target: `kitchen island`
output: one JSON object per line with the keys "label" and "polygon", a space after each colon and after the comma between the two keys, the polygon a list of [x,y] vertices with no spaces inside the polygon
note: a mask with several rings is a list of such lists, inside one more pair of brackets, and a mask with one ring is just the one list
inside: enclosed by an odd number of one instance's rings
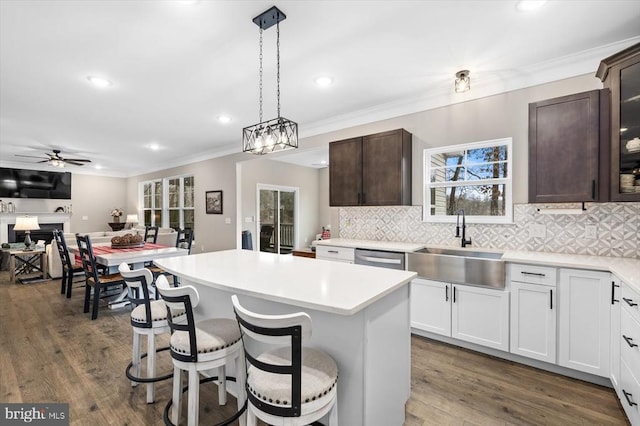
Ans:
{"label": "kitchen island", "polygon": [[409,282],[415,277],[416,273],[244,250],[230,250],[172,258],[158,259],[157,266],[180,277],[181,285],[193,285],[199,290],[201,302],[195,312],[202,317],[234,317],[230,296],[236,293],[242,304],[251,310],[267,314],[281,314],[304,311],[311,316],[313,327],[312,337],[306,345],[326,350],[336,361],[339,369],[338,389],[339,423],[343,425],[400,426],[404,423],[405,404],[410,394],[410,351]]}

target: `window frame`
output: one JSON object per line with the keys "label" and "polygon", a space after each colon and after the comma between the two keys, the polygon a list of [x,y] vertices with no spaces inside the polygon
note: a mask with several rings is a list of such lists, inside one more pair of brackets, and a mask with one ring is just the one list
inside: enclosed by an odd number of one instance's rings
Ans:
{"label": "window frame", "polygon": [[[151,214],[151,226],[158,226],[164,228],[170,227],[170,212],[175,211],[179,211],[179,228],[185,228],[184,213],[187,209],[193,211],[194,222],[193,227],[195,229],[195,175],[191,174],[178,175],[145,181],[139,183],[139,205],[141,206],[142,218],[142,223],[144,223],[144,212],[147,210],[161,210],[162,218],[162,223],[155,223],[155,216]],[[162,207],[155,206],[155,192],[152,196],[152,208],[146,208],[144,204],[144,187],[148,184],[154,184],[161,181],[162,187]],[[179,203],[178,207],[170,207],[169,196],[169,182],[178,179],[179,181],[179,189],[177,194]],[[185,185],[185,178],[193,178],[193,206],[189,207],[184,207]]]}
{"label": "window frame", "polygon": [[[432,203],[431,188],[443,188],[473,186],[499,185],[504,184],[505,214],[501,216],[477,215],[466,215],[467,222],[474,223],[497,224],[508,224],[513,223],[513,145],[511,136],[504,138],[425,149],[423,153],[423,221],[433,223],[456,223],[456,215],[439,215],[431,214]],[[432,170],[431,161],[432,156],[445,153],[491,147],[506,146],[507,151],[506,166],[506,177],[480,180],[466,180],[451,182],[431,182],[431,174]],[[478,163],[462,163],[459,167],[478,165]]]}

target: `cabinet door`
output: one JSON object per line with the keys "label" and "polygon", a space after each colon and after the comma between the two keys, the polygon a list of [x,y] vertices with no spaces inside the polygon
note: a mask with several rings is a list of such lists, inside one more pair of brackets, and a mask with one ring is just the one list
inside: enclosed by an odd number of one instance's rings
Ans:
{"label": "cabinet door", "polygon": [[567,269],[561,269],[558,291],[559,305],[558,319],[559,323],[558,336],[558,365],[609,378],[610,373],[610,366],[611,286],[610,281],[612,276],[608,273]]}
{"label": "cabinet door", "polygon": [[330,194],[330,206],[355,206],[359,205],[361,200],[362,174],[362,138],[355,138],[346,140],[329,143],[329,152]]}
{"label": "cabinet door", "polygon": [[552,363],[556,363],[556,295],[554,287],[516,282],[511,282],[511,311],[510,334],[510,352],[531,358]]}
{"label": "cabinet door", "polygon": [[404,130],[401,129],[367,136],[363,137],[362,154],[362,205],[411,205],[411,164],[412,160],[411,147],[411,134]]}
{"label": "cabinet door", "polygon": [[452,337],[462,340],[505,351],[509,351],[509,292],[462,285],[453,285],[452,302]]}
{"label": "cabinet door", "polygon": [[451,336],[451,285],[447,283],[417,278],[412,281],[410,301],[411,309],[411,327],[421,330],[446,336]]}
{"label": "cabinet door", "polygon": [[599,182],[600,107],[600,90],[587,92],[529,104],[529,202],[574,202],[598,200]]}
{"label": "cabinet door", "polygon": [[621,307],[620,303],[621,299],[621,285],[620,281],[617,277],[613,276],[611,282],[611,296],[609,300],[611,305],[611,318],[610,355],[610,378],[614,387],[620,398],[620,389],[619,378],[620,374],[621,342]]}

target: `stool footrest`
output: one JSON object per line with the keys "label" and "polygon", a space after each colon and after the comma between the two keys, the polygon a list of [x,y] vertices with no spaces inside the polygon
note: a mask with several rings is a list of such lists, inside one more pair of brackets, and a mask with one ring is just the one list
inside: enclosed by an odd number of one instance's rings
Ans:
{"label": "stool footrest", "polygon": [[[228,425],[232,423],[239,418],[247,409],[248,398],[241,409],[237,411],[234,415],[228,418],[221,422],[212,426],[224,426]],[[164,424],[167,426],[176,426],[169,420],[169,412],[173,403],[173,399],[170,399],[165,407],[163,416]],[[211,376],[199,380],[199,384],[205,383],[218,380],[218,376]],[[226,376],[226,380],[236,382],[236,378],[232,376]],[[182,394],[189,390],[189,385],[182,387]]]}
{"label": "stool footrest", "polygon": [[[133,362],[130,362],[126,368],[125,371],[126,376],[129,380],[140,383],[152,383],[157,382],[168,379],[173,377],[173,372],[166,375],[156,377],[148,378],[137,377],[132,375],[130,371],[133,366]],[[163,351],[169,350],[171,348],[168,346],[166,347],[160,348],[156,350],[156,353]],[[147,357],[147,353],[143,353],[140,358],[142,359]]]}

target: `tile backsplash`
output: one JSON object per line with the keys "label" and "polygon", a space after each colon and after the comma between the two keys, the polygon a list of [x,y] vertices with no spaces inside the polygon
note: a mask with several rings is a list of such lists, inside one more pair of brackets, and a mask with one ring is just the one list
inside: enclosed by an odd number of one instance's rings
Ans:
{"label": "tile backsplash", "polygon": [[[514,204],[514,224],[467,224],[467,236],[471,236],[474,247],[551,252],[621,257],[640,258],[640,203],[587,203],[585,212],[581,214],[541,214],[537,209],[578,209],[581,204]],[[461,241],[455,237],[455,224],[422,222],[422,206],[395,206],[391,207],[347,207],[339,209],[339,238],[386,241],[417,242],[436,245],[458,245]]]}

